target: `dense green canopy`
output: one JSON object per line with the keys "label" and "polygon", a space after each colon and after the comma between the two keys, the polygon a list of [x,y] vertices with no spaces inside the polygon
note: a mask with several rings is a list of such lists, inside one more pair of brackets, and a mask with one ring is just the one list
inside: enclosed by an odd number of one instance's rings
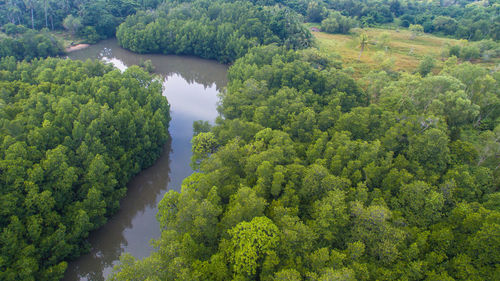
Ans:
{"label": "dense green canopy", "polygon": [[159,155],[167,138],[167,128],[169,120],[169,106],[161,92],[162,84],[137,67],[132,67],[123,73],[113,67],[97,61],[75,61],[58,59],[34,60],[30,63],[24,62],[17,63],[12,56],[1,60],[0,67],[0,280],[59,280],[67,267],[65,260],[76,257],[87,249],[85,241],[89,232],[105,223],[108,216],[117,210],[120,198],[124,196],[128,180],[143,168],[150,166]]}
{"label": "dense green canopy", "polygon": [[117,30],[117,35],[120,45],[135,52],[191,55],[195,55],[203,58],[214,59],[224,63],[231,62],[245,54],[249,48],[259,45],[277,44],[297,49],[309,47],[312,43],[311,33],[301,24],[300,20],[293,11],[276,7],[265,7],[253,5],[247,1],[237,1],[233,3],[221,1],[198,0],[188,3],[164,5],[159,9],[153,12],[142,12],[128,18]]}
{"label": "dense green canopy", "polygon": [[0,1],[0,25],[4,26],[9,24],[20,25],[33,29],[38,30],[45,28],[52,30],[60,30],[64,28],[82,37],[88,42],[94,42],[97,40],[115,36],[115,28],[129,15],[135,14],[135,11],[154,8],[162,2],[162,0],[66,0],[62,1],[56,0],[9,0],[7,1]]}
{"label": "dense green canopy", "polygon": [[28,29],[23,29],[22,26],[17,27],[12,25],[13,28],[19,30],[19,33],[12,34],[13,36],[0,39],[0,58],[4,58],[10,56],[14,57],[18,60],[30,60],[36,58],[45,58],[51,56],[56,56],[63,53],[63,48],[61,42],[56,38],[46,32],[38,32]]}
{"label": "dense green canopy", "polygon": [[[202,122],[195,123],[192,164],[196,172],[184,180],[181,193],[169,191],[160,203],[158,217],[163,234],[155,243],[157,251],[141,261],[125,254],[110,280],[478,280],[497,280],[500,272],[500,72],[468,63],[457,64],[457,57],[466,60],[498,56],[500,32],[498,0],[485,2],[456,1],[302,0],[171,0],[24,1],[16,0],[0,2],[0,21],[3,31],[0,49],[0,280],[60,280],[69,260],[84,252],[89,231],[102,225],[116,209],[130,177],[156,160],[167,137],[169,109],[159,82],[135,66],[123,73],[96,61],[83,62],[55,59],[35,59],[58,54],[62,47],[45,31],[40,34],[25,29],[62,28],[91,42],[116,34],[121,45],[135,52],[194,55],[232,64],[227,89],[221,93],[220,115],[214,127]],[[313,40],[302,21],[321,23],[326,32],[347,33],[351,27],[395,24],[412,30],[481,41],[448,47],[449,58],[435,74],[435,60],[424,57],[416,73],[373,71],[355,79],[352,70],[310,48]]]}
{"label": "dense green canopy", "polygon": [[184,180],[181,193],[169,191],[160,203],[158,217],[163,233],[156,243],[157,251],[140,262],[126,254],[110,280],[493,280],[499,275],[500,247],[499,172],[498,168],[500,99],[500,75],[467,63],[458,65],[451,59],[439,74],[425,76],[406,74],[392,78],[384,72],[373,73],[357,81],[350,77],[349,71],[331,67],[327,59],[311,51],[290,51],[274,46],[253,49],[230,68],[228,90],[223,93],[220,110],[223,115],[211,132],[202,132],[193,139],[193,164],[199,170]]}

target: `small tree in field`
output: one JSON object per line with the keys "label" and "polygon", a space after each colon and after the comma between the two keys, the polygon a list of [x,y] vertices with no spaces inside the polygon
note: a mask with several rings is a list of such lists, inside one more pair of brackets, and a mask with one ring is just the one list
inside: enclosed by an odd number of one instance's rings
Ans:
{"label": "small tree in field", "polygon": [[409,28],[409,29],[411,32],[411,40],[415,39],[416,36],[420,36],[424,31],[423,26],[418,24],[411,24]]}
{"label": "small tree in field", "polygon": [[362,53],[367,47],[369,40],[369,38],[367,34],[366,33],[362,33],[359,37],[360,45],[359,43],[360,48],[360,52],[358,57],[358,61],[359,60],[362,54]]}

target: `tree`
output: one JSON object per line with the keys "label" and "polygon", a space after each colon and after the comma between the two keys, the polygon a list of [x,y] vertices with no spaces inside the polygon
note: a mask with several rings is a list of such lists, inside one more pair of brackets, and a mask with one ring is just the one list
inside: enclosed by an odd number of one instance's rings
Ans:
{"label": "tree", "polygon": [[64,19],[63,24],[64,28],[65,28],[73,35],[74,35],[79,31],[82,26],[82,24],[80,18],[76,17],[72,16],[74,15],[69,15]]}
{"label": "tree", "polygon": [[435,60],[433,57],[427,56],[420,62],[420,63],[417,69],[417,72],[423,77],[427,76],[435,66]]}
{"label": "tree", "polygon": [[23,0],[24,3],[26,8],[29,9],[30,9],[31,15],[31,23],[32,29],[35,29],[34,20],[34,8],[35,10],[34,4],[34,0]]}
{"label": "tree", "polygon": [[208,132],[206,133],[200,133],[192,138],[191,142],[193,144],[192,148],[193,156],[192,154],[191,164],[193,168],[199,166],[199,162],[207,157],[212,153],[215,152],[217,146],[217,142],[215,137],[213,133]]}
{"label": "tree", "polygon": [[[107,217],[116,211],[120,200],[124,195],[126,182],[158,156],[158,152],[167,139],[166,128],[168,121],[168,103],[161,95],[161,85],[141,70],[137,69],[122,73],[114,71],[112,67],[96,61],[85,62],[51,58],[16,63],[14,57],[0,59],[0,69],[5,76],[0,77],[3,95],[0,99],[0,122],[8,128],[0,134],[2,145],[0,157],[0,224],[3,228],[0,232],[0,259],[2,263],[1,280],[57,280],[62,278],[67,266],[66,260],[85,251],[84,241],[91,230],[105,223]],[[135,112],[129,119],[123,117],[123,112]],[[120,123],[123,119],[128,131],[124,134]],[[33,36],[43,41],[45,36]],[[26,51],[41,52],[35,48]],[[120,89],[113,86],[120,83]]]}
{"label": "tree", "polygon": [[436,31],[441,31],[448,35],[454,34],[456,31],[458,24],[456,20],[450,17],[444,16],[438,16],[433,20],[433,24]]}
{"label": "tree", "polygon": [[307,12],[307,17],[308,21],[313,22],[321,22],[325,16],[326,14],[326,10],[324,6],[322,5],[322,1],[321,3],[317,1],[310,1],[308,5]]}
{"label": "tree", "polygon": [[378,205],[373,205],[367,208],[363,207],[359,202],[353,202],[353,204],[351,212],[353,217],[352,238],[353,242],[360,241],[366,245],[367,252],[372,256],[378,258],[382,264],[390,264],[398,258],[399,254],[398,245],[403,242],[404,232],[400,229],[396,228],[391,222],[392,212],[385,207]]}
{"label": "tree", "polygon": [[426,183],[419,181],[418,181],[402,186],[398,196],[401,204],[401,208],[406,218],[411,225],[424,226],[428,226],[436,222],[441,218],[444,205],[444,200],[443,196]]}
{"label": "tree", "polygon": [[200,133],[206,133],[210,132],[211,128],[211,126],[209,122],[208,121],[198,120],[193,122],[193,136],[195,136],[199,134]]}
{"label": "tree", "polygon": [[409,158],[411,160],[415,160],[423,166],[429,168],[429,171],[442,172],[446,170],[450,158],[449,157],[448,138],[446,134],[440,130],[435,128],[432,128],[425,131],[423,134],[415,136],[410,140],[410,144],[408,152]]}
{"label": "tree", "polygon": [[347,207],[345,203],[345,196],[343,191],[339,190],[332,191],[329,191],[324,198],[313,203],[312,207],[311,216],[312,218],[311,225],[314,231],[322,237],[327,243],[327,245],[342,245],[342,230],[346,225],[349,220],[347,212]]}
{"label": "tree", "polygon": [[221,225],[223,229],[229,229],[235,226],[240,222],[245,221],[249,221],[256,217],[262,216],[264,212],[267,202],[262,198],[257,196],[256,192],[254,190],[247,187],[242,187],[231,197],[229,205],[227,210],[221,220]]}
{"label": "tree", "polygon": [[329,16],[321,22],[321,30],[325,32],[332,33],[338,33],[345,34],[349,33],[350,29],[354,27],[356,23],[355,20],[349,17],[344,16],[338,12],[336,11],[334,12],[330,12]]}
{"label": "tree", "polygon": [[367,34],[365,33],[361,33],[358,38],[359,40],[360,54],[359,52],[358,61],[361,57],[362,53],[367,47],[367,46],[369,42],[369,38]]}
{"label": "tree", "polygon": [[336,18],[329,16],[321,22],[321,29],[323,32],[332,33],[336,33],[339,29],[339,25],[336,19]]}
{"label": "tree", "polygon": [[257,217],[249,222],[242,222],[230,230],[228,232],[231,238],[227,252],[229,258],[229,262],[232,267],[235,277],[241,276],[244,277],[251,277],[256,275],[261,267],[265,257],[273,252],[273,251],[279,244],[278,228],[274,225],[272,221],[266,217]]}
{"label": "tree", "polygon": [[424,31],[424,29],[422,25],[418,24],[411,24],[409,27],[410,32],[411,30],[411,38],[412,40],[416,38],[416,37],[421,35]]}

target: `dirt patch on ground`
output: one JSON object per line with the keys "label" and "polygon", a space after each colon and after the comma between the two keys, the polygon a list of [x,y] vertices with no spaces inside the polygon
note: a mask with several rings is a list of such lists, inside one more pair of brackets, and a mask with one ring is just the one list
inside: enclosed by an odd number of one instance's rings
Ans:
{"label": "dirt patch on ground", "polygon": [[76,44],[78,45],[71,46],[66,48],[65,50],[67,53],[82,49],[86,48],[90,46],[89,44]]}

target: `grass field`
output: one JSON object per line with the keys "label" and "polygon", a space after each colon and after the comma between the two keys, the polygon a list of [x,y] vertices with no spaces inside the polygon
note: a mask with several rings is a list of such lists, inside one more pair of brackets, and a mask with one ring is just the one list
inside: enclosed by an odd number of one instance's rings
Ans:
{"label": "grass field", "polygon": [[[374,28],[366,28],[364,29],[354,28],[349,35],[339,34],[331,34],[320,32],[312,32],[317,40],[317,45],[320,51],[326,53],[335,53],[341,56],[344,66],[349,66],[354,68],[356,72],[363,73],[373,69],[387,69],[412,72],[417,68],[421,59],[426,56],[432,56],[437,60],[435,71],[439,71],[442,61],[446,59],[443,55],[446,51],[449,45],[463,44],[464,42],[459,40],[439,37],[427,34],[422,34],[418,36],[412,36],[411,32],[407,30],[393,30]],[[369,36],[369,43],[361,55],[358,36],[362,31]],[[488,62],[476,61],[473,63],[479,63],[489,68],[492,68],[500,64],[500,57]]]}

